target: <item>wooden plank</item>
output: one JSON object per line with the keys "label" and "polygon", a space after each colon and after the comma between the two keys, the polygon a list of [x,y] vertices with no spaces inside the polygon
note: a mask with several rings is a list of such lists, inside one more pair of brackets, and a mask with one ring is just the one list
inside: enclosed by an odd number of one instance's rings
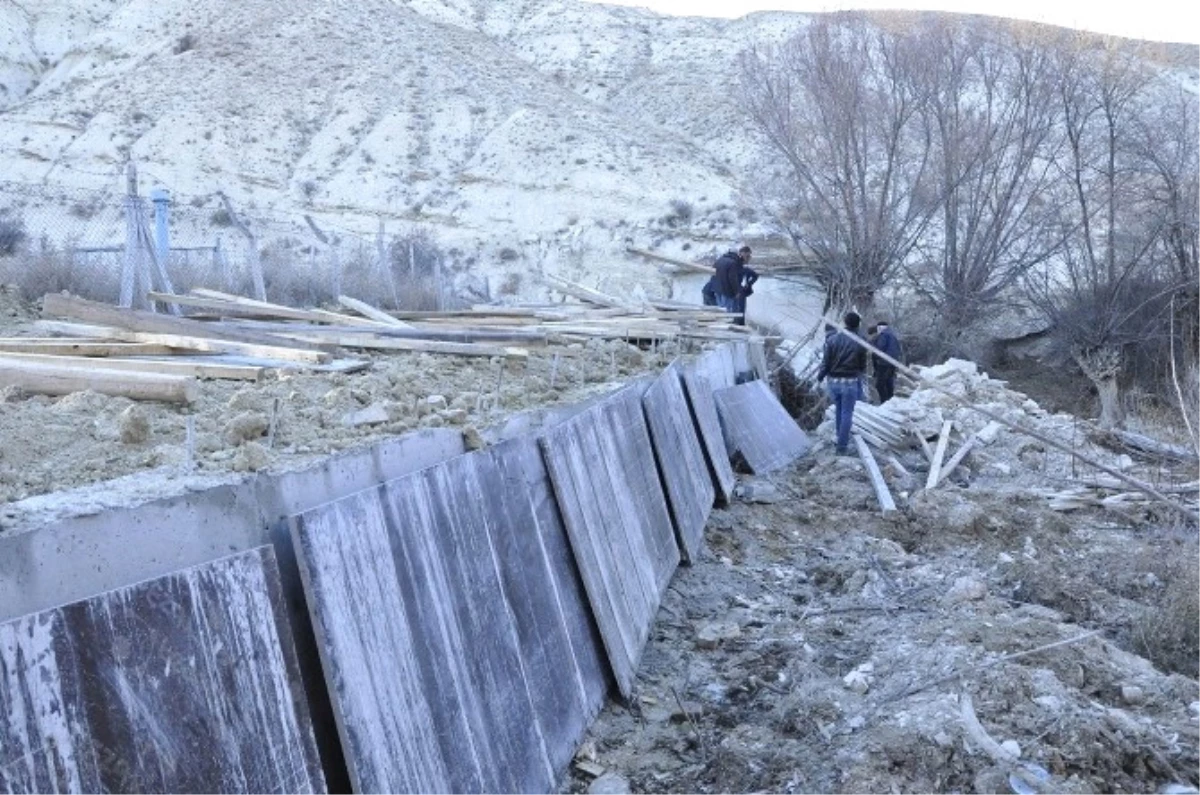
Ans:
{"label": "wooden plank", "polygon": [[870,479],[883,513],[886,514],[896,511],[896,505],[876,460],[866,443],[859,435],[855,434],[853,438],[856,448]]}
{"label": "wooden plank", "polygon": [[82,340],[5,338],[0,340],[0,353],[21,353],[94,357],[153,355],[161,356],[174,354],[176,350],[166,346],[143,343],[99,342]]}
{"label": "wooden plank", "polygon": [[307,333],[296,333],[288,336],[300,340],[331,342],[342,347],[369,350],[418,352],[467,356],[497,356],[517,358],[526,358],[530,355],[527,349],[516,347],[505,347],[472,343],[463,343],[401,338],[368,337],[353,335],[311,335]]}
{"label": "wooden plank", "polygon": [[669,502],[670,511],[676,530],[676,537],[684,560],[689,563],[697,562],[704,538],[704,528],[714,502],[715,490],[690,413],[681,378],[681,365],[673,361],[647,389],[642,401],[658,466]]}
{"label": "wooden plank", "polygon": [[83,357],[0,352],[0,359],[17,360],[43,364],[58,365],[83,369],[100,369],[188,376],[205,379],[239,380],[256,382],[261,380],[265,368],[261,366],[223,364],[207,362],[179,361],[168,361],[148,359],[120,359],[111,357],[102,359]]}
{"label": "wooden plank", "polygon": [[709,472],[719,501],[725,505],[731,500],[736,479],[725,444],[713,396],[713,387],[706,377],[700,373],[693,362],[682,367],[682,377],[693,421],[704,450]]}
{"label": "wooden plank", "polygon": [[550,282],[550,286],[556,290],[588,302],[605,307],[627,309],[632,308],[631,304],[582,285],[577,284],[545,272],[542,277]]}
{"label": "wooden plank", "polygon": [[293,536],[354,789],[360,792],[549,792],[604,700],[607,683],[599,639],[589,628],[583,593],[535,440],[529,437],[456,458],[293,517]]}
{"label": "wooden plank", "polygon": [[290,319],[327,324],[343,324],[373,328],[382,325],[371,320],[355,316],[332,312],[320,309],[300,309],[203,288],[195,288],[190,292],[199,297],[212,299],[248,309],[258,309],[261,316]]}
{"label": "wooden plank", "polygon": [[337,299],[341,305],[363,315],[367,318],[386,325],[401,327],[409,327],[409,324],[390,315],[362,301],[341,294]]}
{"label": "wooden plank", "polygon": [[273,552],[268,546],[259,548],[0,624],[0,728],[0,790],[7,792],[325,792],[325,783],[310,721]]}
{"label": "wooden plank", "polygon": [[690,262],[632,247],[627,247],[625,251],[653,260],[666,263],[688,271],[712,275],[715,271],[713,266]]}
{"label": "wooden plank", "polygon": [[807,452],[811,446],[805,433],[783,407],[763,381],[756,380],[717,390],[713,394],[727,447],[733,459],[741,462],[753,474],[764,474],[788,465]]}
{"label": "wooden plank", "polygon": [[88,367],[58,366],[10,358],[0,357],[0,386],[16,386],[32,394],[63,395],[88,390],[111,396],[119,396],[137,400],[154,400],[177,403],[192,403],[199,397],[199,386],[194,378],[184,376],[129,372],[92,366],[89,360]]}
{"label": "wooden plank", "polygon": [[207,338],[253,345],[265,345],[300,348],[305,347],[270,335],[253,333],[189,319],[144,311],[124,309],[71,296],[50,292],[43,297],[43,314],[74,318],[90,323],[106,325],[134,332]]}
{"label": "wooden plank", "polygon": [[970,451],[976,446],[979,441],[977,437],[973,435],[963,444],[950,460],[942,468],[938,477],[937,482],[944,480],[961,462]]}
{"label": "wooden plank", "polygon": [[926,484],[926,490],[935,488],[938,482],[944,456],[949,442],[949,438],[952,428],[952,422],[947,419],[943,424],[931,462]]}
{"label": "wooden plank", "polygon": [[539,441],[578,566],[619,691],[626,698],[631,696],[637,668],[661,599],[680,558],[662,488],[656,473],[652,448],[641,405],[642,385],[633,384],[544,432]]}

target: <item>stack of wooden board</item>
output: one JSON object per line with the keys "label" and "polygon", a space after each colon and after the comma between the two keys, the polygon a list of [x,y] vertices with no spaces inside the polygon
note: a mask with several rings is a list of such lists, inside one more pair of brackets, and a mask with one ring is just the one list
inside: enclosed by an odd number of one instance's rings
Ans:
{"label": "stack of wooden board", "polygon": [[657,341],[671,339],[744,340],[749,332],[720,310],[664,301],[636,305],[554,277],[547,277],[556,291],[580,300],[546,305],[476,306],[466,310],[385,312],[361,300],[340,296],[341,311],[292,307],[199,288],[185,295],[151,292],[148,297],[159,304],[181,309],[187,316],[119,308],[63,294],[47,294],[43,300],[43,319],[34,325],[43,336],[0,338],[0,387],[15,386],[28,392],[57,395],[86,390],[132,398],[188,403],[197,399],[197,379],[259,380],[267,371],[283,369],[352,371],[369,365],[363,358],[334,358],[347,352],[414,352],[463,356],[528,358],[530,348],[584,341],[591,338]]}

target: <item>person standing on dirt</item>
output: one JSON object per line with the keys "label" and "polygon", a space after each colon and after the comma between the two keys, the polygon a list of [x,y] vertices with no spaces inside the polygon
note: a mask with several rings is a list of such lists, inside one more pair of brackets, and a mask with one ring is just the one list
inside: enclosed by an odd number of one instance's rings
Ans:
{"label": "person standing on dirt", "polygon": [[[875,386],[878,394],[880,405],[884,404],[894,396],[895,383],[897,367],[876,354],[872,354]],[[878,333],[872,342],[881,352],[898,361],[902,361],[902,348],[898,338],[886,320],[881,320],[877,323]]]}
{"label": "person standing on dirt", "polygon": [[859,337],[860,316],[851,310],[843,318],[845,328],[827,336],[825,340],[822,365],[817,378],[818,383],[828,377],[828,394],[835,407],[836,433],[836,447],[838,455],[848,455],[855,404],[860,394],[862,380],[867,364],[867,350],[849,336]]}
{"label": "person standing on dirt", "polygon": [[731,314],[737,311],[737,299],[742,292],[746,266],[751,258],[751,248],[744,246],[736,252],[731,250],[722,255],[715,263],[715,272],[710,282],[716,295],[717,305]]}

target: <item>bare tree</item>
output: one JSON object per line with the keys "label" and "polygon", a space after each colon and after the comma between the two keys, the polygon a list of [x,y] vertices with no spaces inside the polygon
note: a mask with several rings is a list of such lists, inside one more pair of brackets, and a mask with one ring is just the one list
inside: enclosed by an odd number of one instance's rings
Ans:
{"label": "bare tree", "polygon": [[[1155,267],[1155,253],[1161,248],[1163,227],[1147,200],[1157,179],[1146,163],[1144,137],[1149,130],[1139,122],[1154,104],[1155,73],[1139,48],[1129,43],[1077,34],[1062,38],[1053,49],[1057,65],[1056,78],[1065,148],[1058,162],[1070,200],[1058,222],[1066,236],[1060,257],[1039,270],[1038,278],[1028,280],[1029,294],[1055,324],[1056,336],[1097,389],[1101,406],[1100,423],[1108,427],[1124,423],[1123,393],[1129,353],[1161,333],[1175,285]],[[1154,137],[1160,142],[1183,131],[1161,129]]]}
{"label": "bare tree", "polygon": [[868,313],[876,293],[908,257],[939,206],[939,189],[930,165],[931,135],[920,111],[925,100],[920,79],[919,43],[912,37],[884,32],[857,13],[818,18],[802,33],[776,47],[755,48],[742,55],[741,82],[747,110],[757,130],[786,165],[787,179],[778,180],[774,213],[799,249],[812,253],[817,276],[827,292],[827,302],[856,307]]}
{"label": "bare tree", "polygon": [[1062,245],[1063,233],[1046,222],[1054,197],[1050,189],[1058,175],[1052,171],[1055,143],[1056,105],[1048,51],[1018,28],[989,18],[925,15],[920,37],[928,99],[922,111],[934,137],[934,165],[941,183],[941,225],[930,228],[917,261],[929,264],[923,268],[907,268],[909,286],[931,302],[944,332],[961,333],[982,317],[1026,271],[1054,255]]}

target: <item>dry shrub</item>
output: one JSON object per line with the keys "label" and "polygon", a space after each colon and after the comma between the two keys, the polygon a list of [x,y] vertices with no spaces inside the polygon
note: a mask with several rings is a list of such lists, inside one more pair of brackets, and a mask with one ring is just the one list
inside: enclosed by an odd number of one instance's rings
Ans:
{"label": "dry shrub", "polygon": [[1134,631],[1136,650],[1162,670],[1179,673],[1194,678],[1200,677],[1200,561],[1194,541],[1184,545],[1180,554],[1163,563],[1161,578],[1165,584],[1161,597],[1157,604],[1147,608],[1143,619]]}

